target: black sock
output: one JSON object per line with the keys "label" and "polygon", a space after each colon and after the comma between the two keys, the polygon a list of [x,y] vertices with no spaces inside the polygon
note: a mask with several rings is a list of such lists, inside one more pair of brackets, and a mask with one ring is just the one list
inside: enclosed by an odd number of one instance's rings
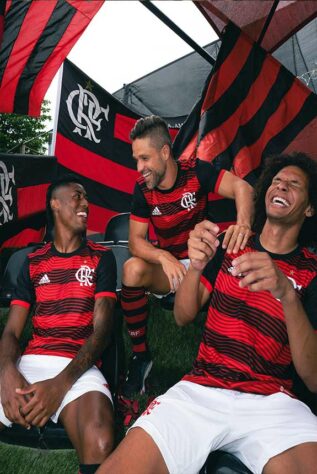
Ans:
{"label": "black sock", "polygon": [[77,474],[94,474],[97,470],[99,468],[100,464],[80,464],[79,467],[79,473]]}

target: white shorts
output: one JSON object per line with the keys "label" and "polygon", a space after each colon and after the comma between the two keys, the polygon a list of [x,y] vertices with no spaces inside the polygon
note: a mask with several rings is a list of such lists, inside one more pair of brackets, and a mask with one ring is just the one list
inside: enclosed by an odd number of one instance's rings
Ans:
{"label": "white shorts", "polygon": [[261,474],[266,463],[274,456],[292,447],[307,442],[317,442],[317,418],[304,403],[280,392],[269,396],[259,395],[208,387],[185,381],[181,381],[165,393],[154,400],[131,428],[140,427],[150,435],[160,450],[170,474],[195,474],[199,472],[210,452],[221,449],[236,456],[255,474]]}
{"label": "white shorts", "polygon": [[[183,264],[185,266],[186,270],[188,270],[190,262],[190,259],[188,258],[184,259],[180,259],[179,262]],[[175,291],[170,291],[164,294],[157,294],[153,293],[154,296],[159,299],[163,298],[167,296],[172,293],[175,293]]]}
{"label": "white shorts", "polygon": [[[53,378],[57,375],[73,360],[65,357],[41,355],[30,355],[23,355],[18,364],[18,369],[30,384],[44,380]],[[65,396],[56,412],[51,416],[51,420],[56,423],[63,408],[68,404],[86,393],[93,391],[102,392],[113,402],[107,381],[97,367],[93,366],[84,373],[72,386]],[[7,426],[11,426],[12,422],[5,417],[1,402],[0,405],[0,422]]]}

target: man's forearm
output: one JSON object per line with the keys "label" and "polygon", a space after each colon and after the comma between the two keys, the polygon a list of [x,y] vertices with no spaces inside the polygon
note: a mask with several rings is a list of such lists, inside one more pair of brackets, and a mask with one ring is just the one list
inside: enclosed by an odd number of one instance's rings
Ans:
{"label": "man's forearm", "polygon": [[0,343],[0,377],[3,372],[8,366],[15,365],[21,355],[21,350],[17,338],[12,334],[8,334],[4,333]]}
{"label": "man's forearm", "polygon": [[94,331],[81,348],[76,356],[59,375],[58,378],[63,381],[64,385],[68,388],[70,388],[80,376],[88,370],[100,357],[110,341],[112,332],[112,324],[113,320],[112,317],[115,301],[107,298],[108,303],[102,302],[101,304],[108,306],[104,310],[108,315],[107,317],[99,318],[94,321]]}
{"label": "man's forearm", "polygon": [[313,392],[317,393],[317,335],[310,323],[306,313],[300,300],[294,291],[291,291],[282,301],[287,329],[292,359],[297,372],[309,389]]}
{"label": "man's forearm", "polygon": [[242,180],[235,185],[234,193],[234,197],[236,205],[237,215],[237,224],[249,226],[251,228],[253,222],[254,214],[254,192],[252,187],[247,182]]}
{"label": "man's forearm", "polygon": [[174,314],[177,325],[183,326],[192,322],[195,318],[200,309],[201,302],[200,297],[199,289],[200,285],[200,280],[201,272],[195,270],[190,266],[176,293],[175,301],[174,306]]}
{"label": "man's forearm", "polygon": [[129,243],[129,248],[133,256],[135,256],[143,259],[150,263],[159,264],[161,263],[161,259],[164,255],[169,253],[167,251],[160,249],[156,247],[148,241],[140,237],[136,237],[131,239]]}

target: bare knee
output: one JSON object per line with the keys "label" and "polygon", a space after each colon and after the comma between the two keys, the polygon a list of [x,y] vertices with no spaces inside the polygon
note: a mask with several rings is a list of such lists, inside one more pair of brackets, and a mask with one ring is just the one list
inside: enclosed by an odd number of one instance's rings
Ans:
{"label": "bare knee", "polygon": [[88,423],[85,428],[83,433],[81,433],[81,451],[84,463],[100,463],[107,458],[112,451],[114,446],[114,428],[113,423],[109,424],[110,423],[105,424],[101,422],[94,422],[92,423]]}
{"label": "bare knee", "polygon": [[149,278],[150,270],[150,266],[147,262],[140,258],[136,257],[132,257],[124,263],[122,276],[122,280],[125,285],[130,286],[149,286]]}

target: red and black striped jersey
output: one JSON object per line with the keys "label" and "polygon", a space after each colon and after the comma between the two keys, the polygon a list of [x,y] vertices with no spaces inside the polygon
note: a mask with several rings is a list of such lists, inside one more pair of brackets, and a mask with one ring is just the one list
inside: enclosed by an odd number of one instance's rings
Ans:
{"label": "red and black striped jersey", "polygon": [[116,263],[112,251],[98,244],[85,240],[77,250],[71,253],[59,253],[51,242],[30,254],[20,272],[14,298],[11,304],[17,304],[27,307],[34,305],[32,321],[33,327],[33,336],[23,354],[39,354],[60,356],[73,358],[93,331],[93,315],[95,299],[102,297],[116,298]]}
{"label": "red and black striped jersey", "polygon": [[[233,259],[245,252],[264,251],[257,236],[252,236],[246,249],[237,254],[228,254],[221,250],[217,253],[215,258],[206,267],[201,277],[201,281],[211,294],[211,298],[206,322],[198,354],[191,372],[184,379],[204,385],[236,390],[249,393],[270,394],[280,391],[293,392],[294,372],[282,304],[267,291],[253,292],[239,286],[239,278],[231,274]],[[292,283],[303,305],[313,327],[317,330],[317,256],[305,248],[298,248],[286,255],[270,254],[274,261]]]}
{"label": "red and black striped jersey", "polygon": [[130,219],[142,222],[152,222],[158,241],[159,247],[166,250],[179,259],[187,257],[187,242],[189,233],[197,223],[205,219],[207,215],[207,200],[209,192],[217,192],[225,170],[218,170],[211,164],[198,159],[194,159],[187,162],[178,162],[178,172],[176,180],[172,188],[165,190],[155,188],[151,190],[147,188],[143,177],[139,177],[135,186]]}

